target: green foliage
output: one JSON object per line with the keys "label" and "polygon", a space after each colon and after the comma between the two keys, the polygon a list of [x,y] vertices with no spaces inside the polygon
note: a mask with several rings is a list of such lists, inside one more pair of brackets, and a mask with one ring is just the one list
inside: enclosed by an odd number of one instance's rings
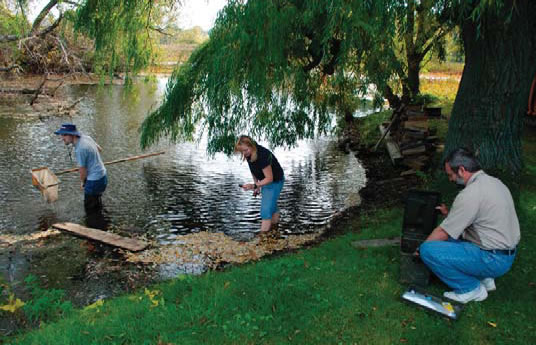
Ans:
{"label": "green foliage", "polygon": [[361,144],[367,147],[373,146],[377,141],[380,138],[381,134],[378,128],[381,123],[389,120],[392,114],[392,111],[384,111],[375,113],[368,116],[357,119],[357,125],[359,129],[360,141]]}
{"label": "green foliage", "polygon": [[345,104],[348,94],[358,98],[367,92],[367,82],[354,76],[366,75],[365,70],[377,67],[365,64],[366,48],[378,43],[374,31],[381,27],[388,29],[384,22],[382,2],[357,2],[335,1],[331,7],[316,1],[293,1],[282,4],[277,1],[230,1],[220,14],[210,35],[210,40],[196,51],[185,65],[171,77],[163,105],[148,117],[142,127],[142,146],[148,146],[164,135],[169,135],[172,140],[191,138],[206,133],[209,139],[208,152],[223,151],[230,154],[236,136],[240,133],[247,133],[258,139],[267,139],[272,145],[292,146],[300,139],[328,132],[332,129],[332,114],[348,108]]}
{"label": "green foliage", "polygon": [[204,42],[208,39],[208,35],[200,26],[195,26],[194,28],[188,29],[171,28],[167,30],[168,35],[162,35],[160,38],[159,43],[163,45],[178,44],[193,44],[198,45]]}
{"label": "green foliage", "polygon": [[44,289],[40,287],[37,277],[30,275],[25,280],[26,283],[32,298],[25,302],[23,309],[26,316],[32,323],[41,322],[52,322],[63,316],[68,315],[72,310],[72,304],[68,301],[64,301],[64,291],[56,289]]}
{"label": "green foliage", "polygon": [[131,75],[150,65],[154,60],[156,50],[154,46],[157,33],[153,30],[155,24],[159,23],[173,5],[174,1],[170,0],[157,2],[150,0],[86,0],[76,9],[75,29],[95,40],[95,71],[101,73],[112,73],[117,70],[126,72],[127,78]]}

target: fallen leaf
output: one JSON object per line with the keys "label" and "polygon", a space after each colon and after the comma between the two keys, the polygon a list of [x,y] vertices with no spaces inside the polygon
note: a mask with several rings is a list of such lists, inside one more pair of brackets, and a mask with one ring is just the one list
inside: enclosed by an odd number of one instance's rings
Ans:
{"label": "fallen leaf", "polygon": [[488,320],[487,324],[492,327],[495,328],[497,327],[497,324],[493,322],[489,321]]}
{"label": "fallen leaf", "polygon": [[25,303],[18,298],[15,299],[13,294],[10,294],[9,298],[8,303],[4,305],[0,305],[0,310],[2,310],[7,311],[13,313],[18,309],[25,305]]}
{"label": "fallen leaf", "polygon": [[98,307],[100,307],[104,304],[104,300],[100,299],[98,300],[90,305],[89,305],[83,309],[85,310],[98,309]]}

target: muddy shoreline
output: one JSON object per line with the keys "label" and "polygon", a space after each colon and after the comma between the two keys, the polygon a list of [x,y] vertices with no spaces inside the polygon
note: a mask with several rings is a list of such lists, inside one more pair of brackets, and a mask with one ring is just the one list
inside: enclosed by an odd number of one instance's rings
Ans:
{"label": "muddy shoreline", "polygon": [[40,119],[55,116],[71,116],[78,110],[77,107],[82,99],[73,99],[65,90],[65,86],[74,85],[93,85],[101,83],[104,85],[121,85],[125,83],[121,76],[115,76],[111,79],[107,77],[103,79],[94,74],[74,73],[72,74],[26,75],[6,74],[0,81],[0,116],[14,117],[19,118],[31,118],[36,117]]}

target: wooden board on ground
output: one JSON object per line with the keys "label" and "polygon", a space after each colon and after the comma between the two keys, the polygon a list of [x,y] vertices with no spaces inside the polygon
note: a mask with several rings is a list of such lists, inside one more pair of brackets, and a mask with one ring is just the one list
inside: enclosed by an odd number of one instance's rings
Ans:
{"label": "wooden board on ground", "polygon": [[352,246],[358,248],[369,248],[373,247],[392,246],[399,246],[400,244],[401,238],[399,237],[395,237],[395,238],[373,239],[369,240],[365,240],[355,241],[351,243]]}
{"label": "wooden board on ground", "polygon": [[123,248],[134,252],[143,250],[148,246],[147,242],[142,241],[130,238],[123,237],[116,234],[111,233],[96,229],[84,227],[84,226],[77,224],[67,222],[65,223],[57,223],[52,225],[53,228],[71,233],[72,234],[101,242],[117,247]]}

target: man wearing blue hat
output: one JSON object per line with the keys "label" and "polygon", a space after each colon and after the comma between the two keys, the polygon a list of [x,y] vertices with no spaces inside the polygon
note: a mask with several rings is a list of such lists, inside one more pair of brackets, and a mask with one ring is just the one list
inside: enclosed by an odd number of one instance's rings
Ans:
{"label": "man wearing blue hat", "polygon": [[79,166],[79,170],[81,185],[84,191],[84,205],[86,210],[90,210],[102,207],[101,196],[107,185],[107,177],[106,170],[99,153],[102,149],[92,138],[79,132],[74,124],[68,123],[64,123],[59,130],[53,132],[57,135],[61,135],[63,142],[67,145],[71,144],[74,146],[76,159]]}

